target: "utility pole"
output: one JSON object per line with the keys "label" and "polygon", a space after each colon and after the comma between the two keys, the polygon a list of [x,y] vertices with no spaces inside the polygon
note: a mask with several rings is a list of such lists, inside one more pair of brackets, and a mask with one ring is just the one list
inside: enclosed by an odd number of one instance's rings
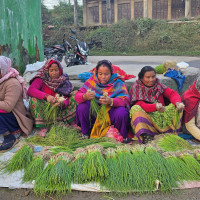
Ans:
{"label": "utility pole", "polygon": [[78,26],[78,18],[77,5],[77,0],[74,0],[74,25],[77,26]]}

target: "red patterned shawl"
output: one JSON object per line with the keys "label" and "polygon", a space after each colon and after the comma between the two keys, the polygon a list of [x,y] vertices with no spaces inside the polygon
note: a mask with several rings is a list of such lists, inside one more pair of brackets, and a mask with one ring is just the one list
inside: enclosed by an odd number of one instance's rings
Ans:
{"label": "red patterned shawl", "polygon": [[158,99],[158,98],[167,88],[167,86],[163,84],[162,85],[158,79],[157,78],[155,84],[151,87],[149,87],[145,86],[141,80],[137,80],[132,86],[130,90],[131,105],[132,103],[133,105],[136,101],[140,101],[140,100],[151,103],[155,103]]}

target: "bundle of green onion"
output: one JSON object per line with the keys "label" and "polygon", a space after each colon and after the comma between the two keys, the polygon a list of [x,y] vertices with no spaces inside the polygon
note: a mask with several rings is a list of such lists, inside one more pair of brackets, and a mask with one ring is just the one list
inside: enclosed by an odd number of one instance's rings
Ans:
{"label": "bundle of green onion", "polygon": [[78,148],[74,153],[75,159],[71,164],[72,173],[72,177],[73,183],[81,184],[84,183],[83,174],[83,167],[85,159],[85,158],[87,155],[87,150],[83,148]]}
{"label": "bundle of green onion", "polygon": [[56,122],[59,111],[59,107],[57,107],[54,105],[52,105],[48,102],[44,102],[42,109],[43,111],[43,116],[42,116],[49,125]]}
{"label": "bundle of green onion", "polygon": [[142,146],[137,146],[131,149],[132,154],[132,158],[134,167],[134,186],[133,190],[140,193],[149,192],[151,193],[157,189],[158,189],[159,185],[159,181],[156,174],[157,174],[156,169],[154,165],[151,161],[147,154],[144,151],[144,147]]}
{"label": "bundle of green onion", "polygon": [[183,183],[183,181],[191,181],[196,179],[193,175],[192,173],[183,160],[176,156],[176,153],[172,152],[166,152],[162,154],[165,159],[167,164],[167,168],[173,175],[175,180],[180,183]]}
{"label": "bundle of green onion", "polygon": [[64,194],[68,191],[71,191],[71,168],[70,168],[68,163],[72,160],[72,156],[69,154],[65,153],[61,153],[51,158],[47,166],[37,178],[36,178],[34,186],[34,192],[39,195],[44,196],[48,193],[52,194],[55,193],[59,196],[59,195]]}
{"label": "bundle of green onion", "polygon": [[39,158],[38,156],[34,158],[33,159],[30,163],[27,168],[25,168],[23,177],[22,181],[23,179],[23,182],[27,182],[35,180],[42,172],[43,171],[45,162],[44,161],[41,155]]}
{"label": "bundle of green onion", "polygon": [[171,151],[175,152],[177,151],[186,150],[184,149],[190,150],[194,148],[186,141],[180,137],[176,135],[172,134],[164,134],[164,136],[158,140],[157,145],[158,147],[162,149],[162,151],[166,151],[164,152]]}
{"label": "bundle of green onion", "polygon": [[102,155],[101,150],[102,152],[102,147],[99,145],[92,145],[87,147],[88,151],[88,155],[86,157],[84,161],[83,168],[83,180],[86,182],[100,182],[100,181],[108,176],[108,168],[106,164],[105,160]]}
{"label": "bundle of green onion", "polygon": [[106,188],[107,189],[111,191],[119,191],[119,187],[121,189],[122,186],[123,189],[124,185],[123,183],[121,186],[120,178],[120,168],[118,168],[118,164],[117,155],[115,151],[116,150],[112,148],[108,148],[105,152],[106,160],[106,165],[108,168],[108,176],[104,179],[101,180],[101,186]]}
{"label": "bundle of green onion", "polygon": [[131,154],[130,149],[125,146],[123,147],[119,147],[116,149],[117,157],[117,166],[119,174],[119,178],[118,182],[119,186],[116,186],[117,189],[121,191],[126,193],[133,190],[135,188],[135,184],[136,178],[134,173],[135,171],[135,167],[133,162],[133,158]]}
{"label": "bundle of green onion", "polygon": [[13,172],[27,168],[27,167],[30,163],[32,161],[33,155],[33,150],[30,146],[25,144],[16,152],[12,158],[5,163],[2,169],[4,172],[13,173]]}
{"label": "bundle of green onion", "polygon": [[192,153],[188,151],[184,151],[184,152],[177,153],[178,156],[183,160],[186,165],[188,169],[193,175],[194,180],[200,180],[200,166],[199,162],[195,159]]}
{"label": "bundle of green onion", "polygon": [[170,191],[178,186],[176,180],[174,179],[172,171],[168,170],[167,164],[165,159],[161,156],[161,154],[157,152],[157,151],[154,147],[150,146],[149,146],[145,148],[145,152],[147,155],[150,161],[154,166],[156,169],[156,171],[157,181],[158,179],[161,184],[160,185],[160,190],[163,191]]}

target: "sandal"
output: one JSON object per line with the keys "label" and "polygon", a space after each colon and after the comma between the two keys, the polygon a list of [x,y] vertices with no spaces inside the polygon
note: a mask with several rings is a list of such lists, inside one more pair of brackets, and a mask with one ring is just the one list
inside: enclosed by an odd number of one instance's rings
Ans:
{"label": "sandal", "polygon": [[150,142],[154,139],[154,137],[145,133],[143,135],[142,133],[143,140],[143,144],[146,144]]}

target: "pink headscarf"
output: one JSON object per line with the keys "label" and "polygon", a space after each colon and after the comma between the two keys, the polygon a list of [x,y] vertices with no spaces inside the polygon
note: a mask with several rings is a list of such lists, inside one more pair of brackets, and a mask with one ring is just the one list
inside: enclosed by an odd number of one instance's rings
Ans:
{"label": "pink headscarf", "polygon": [[27,88],[26,88],[24,79],[20,76],[18,71],[15,69],[11,67],[11,62],[10,58],[8,58],[4,56],[0,56],[0,70],[2,77],[0,80],[0,84],[6,80],[10,78],[15,78],[21,83],[23,91],[23,97],[24,99],[28,99],[27,92]]}

